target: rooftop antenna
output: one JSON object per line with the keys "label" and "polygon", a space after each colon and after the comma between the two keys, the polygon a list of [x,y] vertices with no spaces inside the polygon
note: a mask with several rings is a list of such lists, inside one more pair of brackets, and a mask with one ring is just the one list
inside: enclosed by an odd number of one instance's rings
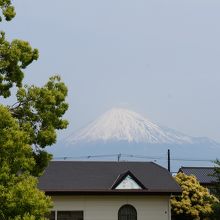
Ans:
{"label": "rooftop antenna", "polygon": [[121,156],[122,156],[120,152],[117,156],[118,162],[120,162]]}

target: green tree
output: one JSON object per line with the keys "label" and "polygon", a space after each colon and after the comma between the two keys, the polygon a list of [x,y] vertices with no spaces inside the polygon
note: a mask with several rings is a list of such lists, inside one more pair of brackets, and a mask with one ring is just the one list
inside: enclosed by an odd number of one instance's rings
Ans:
{"label": "green tree", "polygon": [[213,210],[213,212],[211,216],[210,215],[210,220],[219,220],[220,212],[220,203],[219,202],[215,202],[217,203],[213,204],[212,208]]}
{"label": "green tree", "polygon": [[[214,172],[213,176],[216,178],[215,187],[213,191],[216,197],[220,200],[220,161],[217,159],[218,160],[214,161],[215,165]],[[213,206],[212,209],[213,207],[213,212],[212,219],[214,220],[218,220],[220,215],[220,202],[216,202]]]}
{"label": "green tree", "polygon": [[12,93],[10,91],[14,84],[18,87],[22,87],[22,81],[24,77],[24,73],[23,71],[29,64],[38,59],[38,50],[36,49],[32,49],[28,42],[20,40],[14,40],[11,42],[7,41],[5,37],[5,33],[2,31],[0,34],[0,96],[2,96],[5,98],[9,97]]}
{"label": "green tree", "polygon": [[46,197],[45,194],[37,189],[37,178],[32,176],[30,174],[35,167],[36,163],[33,157],[31,145],[29,145],[30,139],[29,133],[24,131],[20,126],[18,122],[11,114],[7,107],[0,105],[0,168],[0,220],[25,219],[30,219],[37,220],[44,219],[44,215],[46,215],[51,205],[50,198]]}
{"label": "green tree", "polygon": [[[44,148],[55,143],[57,138],[56,131],[67,127],[68,123],[63,117],[69,105],[66,102],[67,92],[67,88],[59,76],[54,76],[42,87],[23,85],[23,80],[25,75],[24,71],[33,61],[37,60],[39,55],[37,49],[33,49],[27,41],[17,39],[10,42],[6,39],[5,34],[2,30],[0,33],[0,97],[7,99],[12,96],[11,90],[15,91],[16,97],[16,102],[9,106],[0,105],[0,220],[42,220],[49,210],[51,206],[51,200],[42,192],[37,189],[38,178],[43,172],[48,163],[52,157]],[[15,10],[11,3],[11,0],[0,0],[0,22],[12,20],[16,15]]]}
{"label": "green tree", "polygon": [[36,163],[35,168],[32,173],[33,175],[38,176],[40,175],[47,165],[49,160],[51,159],[51,155],[46,152],[44,148],[53,144],[56,142],[56,130],[67,128],[68,122],[62,118],[68,107],[68,105],[65,101],[67,94],[67,89],[64,83],[60,81],[60,76],[55,76],[50,78],[49,82],[44,86],[40,88],[35,86],[27,86],[20,88],[17,93],[17,103],[10,107],[9,108],[12,114],[18,121],[23,130],[29,133],[30,138],[29,143],[33,148],[33,153]]}
{"label": "green tree", "polygon": [[[45,86],[41,87],[23,85],[22,83],[24,76],[24,69],[28,67],[33,61],[38,59],[38,50],[32,48],[28,42],[16,39],[11,42],[7,41],[5,37],[5,33],[1,31],[0,38],[0,96],[7,98],[11,96],[11,90],[13,87],[17,88],[16,103],[8,107],[13,117],[17,119],[22,129],[29,133],[30,137],[29,143],[33,148],[32,152],[36,162],[35,168],[32,172],[32,175],[39,176],[47,165],[51,157],[44,149],[56,142],[56,130],[67,128],[68,122],[62,118],[68,108],[68,104],[65,101],[67,94],[67,88],[61,80],[59,76],[54,76],[49,79]],[[6,20],[10,20],[15,17],[15,12],[10,0],[0,0],[0,9],[2,9],[2,15]]]}
{"label": "green tree", "polygon": [[197,220],[204,219],[209,216],[212,215],[213,211],[212,207],[218,200],[218,199],[209,193],[207,189],[200,185],[195,176],[188,176],[183,173],[178,173],[175,177],[175,179],[180,186],[182,190],[182,194],[178,196],[172,196],[171,201],[172,215],[174,219],[183,220]]}
{"label": "green tree", "polygon": [[214,161],[215,166],[214,168],[214,172],[213,176],[216,178],[215,189],[214,188],[215,194],[219,199],[220,201],[220,160],[216,159],[218,160]]}
{"label": "green tree", "polygon": [[2,14],[1,16],[0,14],[0,21],[2,21],[3,17],[8,21],[12,20],[15,16],[16,15],[14,7],[12,5],[11,0],[0,0],[0,7]]}

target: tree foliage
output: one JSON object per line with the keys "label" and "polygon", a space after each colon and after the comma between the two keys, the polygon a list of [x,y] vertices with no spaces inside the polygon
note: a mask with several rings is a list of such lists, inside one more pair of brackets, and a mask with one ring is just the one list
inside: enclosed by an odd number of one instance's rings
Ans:
{"label": "tree foliage", "polygon": [[8,109],[0,105],[0,167],[0,220],[23,219],[24,216],[28,220],[27,215],[29,215],[30,219],[43,219],[43,217],[48,211],[51,206],[50,198],[46,197],[43,192],[39,191],[37,188],[37,178],[30,175],[31,171],[35,168],[36,163],[32,155],[32,147],[28,144],[30,139],[29,133],[24,131],[20,126],[16,119],[12,117],[12,116]]}
{"label": "tree foliage", "polygon": [[[20,40],[13,40],[12,42],[8,42],[5,37],[5,33],[1,31],[0,40],[0,96],[7,98],[11,96],[11,90],[15,85],[17,89],[16,96],[17,102],[8,107],[14,118],[16,118],[22,129],[30,134],[29,144],[33,146],[33,157],[36,163],[35,168],[32,172],[32,175],[39,176],[47,165],[49,160],[51,159],[51,155],[47,153],[44,149],[56,142],[56,130],[67,128],[68,122],[62,118],[68,107],[68,105],[65,101],[67,94],[67,88],[59,76],[52,76],[47,83],[42,87],[23,85],[22,83],[24,76],[24,69],[30,65],[33,61],[38,59],[38,50],[32,48],[28,42]],[[11,1],[5,0],[0,0],[0,7],[2,10],[3,15],[7,5],[7,7],[11,8]],[[13,17],[11,14],[11,20]]]}
{"label": "tree foliage", "polygon": [[171,199],[172,216],[177,219],[180,220],[184,219],[185,220],[198,220],[203,219],[206,217],[210,216],[213,212],[212,206],[218,201],[217,198],[210,194],[207,189],[200,185],[195,176],[188,176],[183,173],[178,173],[175,177],[175,178],[177,182],[180,186],[182,190],[182,195],[178,196],[173,196]]}
{"label": "tree foliage", "polygon": [[0,96],[2,96],[5,98],[9,97],[11,94],[10,90],[13,86],[15,83],[17,87],[21,87],[22,85],[22,81],[24,77],[24,74],[23,69],[24,69],[35,60],[39,59],[38,58],[38,50],[36,49],[32,49],[28,42],[20,40],[13,40],[12,42],[8,42],[5,37],[5,33],[1,31],[0,36]]}
{"label": "tree foliage", "polygon": [[[215,165],[214,172],[213,176],[216,178],[215,186],[213,190],[213,192],[218,199],[220,200],[220,161],[217,159],[218,160],[214,161]],[[213,214],[211,219],[216,220],[218,220],[220,215],[220,202],[216,202],[213,206],[212,209],[213,207]]]}
{"label": "tree foliage", "polygon": [[215,202],[217,203],[213,204],[212,208],[213,210],[213,212],[211,216],[210,215],[210,220],[219,220],[220,212],[220,203],[219,202]]}
{"label": "tree foliage", "polygon": [[220,201],[220,160],[216,159],[218,160],[214,161],[215,165],[214,172],[213,176],[216,178],[215,189],[215,194],[219,199]]}
{"label": "tree foliage", "polygon": [[60,81],[60,76],[55,76],[50,78],[49,82],[44,86],[40,88],[35,86],[28,86],[20,88],[17,93],[17,103],[10,107],[10,110],[13,116],[16,117],[20,125],[24,130],[30,134],[29,144],[33,146],[34,150],[33,152],[36,163],[35,169],[32,174],[37,176],[41,174],[51,157],[44,149],[46,146],[50,146],[56,142],[56,130],[66,128],[68,124],[67,120],[62,119],[63,114],[67,111],[68,105],[65,101],[67,94],[67,89],[64,83]]}
{"label": "tree foliage", "polygon": [[[37,49],[33,49],[28,42],[16,39],[10,42],[5,38],[5,34],[2,30],[0,33],[0,97],[5,98],[10,98],[15,91],[15,95],[16,102],[9,106],[4,106],[0,104],[0,220],[43,220],[51,207],[51,200],[43,192],[39,191],[37,187],[38,181],[37,177],[41,175],[50,160],[52,156],[44,149],[55,143],[57,138],[56,131],[67,127],[68,123],[63,117],[69,105],[66,102],[67,92],[67,88],[59,76],[52,76],[49,80],[43,87],[38,87],[34,85],[23,85],[23,80],[25,75],[24,71],[33,61],[37,60],[39,55]],[[7,22],[15,17],[15,10],[12,4],[11,0],[0,0],[0,22],[4,18]]]}
{"label": "tree foliage", "polygon": [[13,8],[11,0],[0,0],[0,7],[2,14],[1,12],[0,19],[0,23],[4,17],[6,21],[8,21],[12,20],[15,16],[16,15],[14,7]]}

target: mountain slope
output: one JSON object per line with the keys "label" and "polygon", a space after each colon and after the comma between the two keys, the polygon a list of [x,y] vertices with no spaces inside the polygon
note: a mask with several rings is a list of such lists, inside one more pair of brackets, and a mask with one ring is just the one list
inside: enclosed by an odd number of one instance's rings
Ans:
{"label": "mountain slope", "polygon": [[74,134],[69,136],[66,140],[69,144],[73,144],[85,142],[85,143],[101,141],[105,142],[118,141],[123,141],[131,143],[161,144],[197,144],[201,143],[218,144],[213,141],[207,138],[196,138],[189,136],[168,128],[161,127],[155,124],[146,118],[142,116],[135,112],[125,109],[119,108],[115,108],[108,111],[102,115],[100,117],[78,132]]}
{"label": "mountain slope", "polygon": [[54,155],[54,159],[65,158],[70,158],[78,160],[115,160],[115,155],[121,154],[128,155],[121,160],[131,160],[154,161],[165,167],[167,166],[167,150],[170,148],[172,165],[172,170],[176,171],[182,166],[213,166],[212,161],[220,157],[220,145],[214,141],[208,138],[197,138],[186,135],[169,128],[162,127],[155,124],[148,119],[130,110],[114,108],[100,116],[100,117],[81,130],[58,142],[54,148],[48,148],[47,150]]}

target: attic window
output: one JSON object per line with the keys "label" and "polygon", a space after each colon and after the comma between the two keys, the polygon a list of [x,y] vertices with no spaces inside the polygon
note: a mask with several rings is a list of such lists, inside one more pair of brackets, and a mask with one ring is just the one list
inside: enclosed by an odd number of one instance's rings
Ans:
{"label": "attic window", "polygon": [[111,189],[116,190],[133,190],[131,189],[140,190],[147,190],[147,189],[142,182],[129,170],[119,175],[112,186]]}
{"label": "attic window", "polygon": [[116,189],[142,189],[142,187],[129,175],[127,175],[117,186],[117,187],[114,188]]}

